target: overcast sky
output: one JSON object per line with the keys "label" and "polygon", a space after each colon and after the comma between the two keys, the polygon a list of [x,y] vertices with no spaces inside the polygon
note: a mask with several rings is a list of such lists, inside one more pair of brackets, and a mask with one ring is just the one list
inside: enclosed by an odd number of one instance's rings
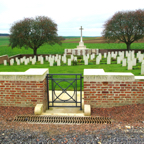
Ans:
{"label": "overcast sky", "polygon": [[84,36],[101,36],[101,34],[103,30],[103,24],[115,14],[116,12],[121,11],[129,11],[140,9],[144,9],[144,0],[118,0],[120,1],[114,0],[0,0],[0,33],[10,33],[10,28],[13,23],[24,19],[25,18],[29,18],[33,17],[34,18],[37,16],[46,16],[50,18],[57,24],[57,28],[58,30],[57,32],[59,36],[80,36],[80,31],[79,29],[81,25],[84,29],[82,32],[83,37]]}

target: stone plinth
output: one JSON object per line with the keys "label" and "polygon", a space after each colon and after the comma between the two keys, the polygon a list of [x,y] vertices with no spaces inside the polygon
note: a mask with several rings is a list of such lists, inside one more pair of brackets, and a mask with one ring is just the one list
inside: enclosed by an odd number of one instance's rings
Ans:
{"label": "stone plinth", "polygon": [[132,81],[130,82],[135,81],[135,78],[133,74],[131,73],[127,73],[111,72],[104,72],[104,70],[102,69],[84,69],[84,81],[89,81],[104,82],[109,82],[107,81],[112,82],[114,82],[119,81],[117,82]]}
{"label": "stone plinth", "polygon": [[79,47],[78,45],[76,49],[86,49],[86,46],[84,46],[84,42],[82,41],[83,42],[79,42]]}

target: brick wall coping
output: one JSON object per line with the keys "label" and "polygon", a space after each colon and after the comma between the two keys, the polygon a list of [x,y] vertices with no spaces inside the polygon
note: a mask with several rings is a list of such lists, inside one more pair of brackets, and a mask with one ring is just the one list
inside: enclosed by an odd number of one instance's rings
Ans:
{"label": "brick wall coping", "polygon": [[[116,81],[120,82],[118,81],[135,81],[135,76],[131,73],[127,73],[111,72],[104,72],[104,70],[102,69],[84,69],[84,81],[89,81],[87,82],[93,81],[100,82],[104,81],[108,81],[112,82]],[[138,81],[138,79],[140,78],[136,77]]]}
{"label": "brick wall coping", "polygon": [[[9,57],[10,58],[15,57],[16,56],[20,56],[22,54],[17,54]],[[13,58],[13,59],[14,59],[15,58]]]}
{"label": "brick wall coping", "polygon": [[47,74],[49,73],[49,69],[45,68],[38,68],[40,69],[35,68],[31,68],[26,71],[24,72],[0,72],[0,81],[6,81],[4,80],[13,81],[43,81],[45,79],[46,75]]}
{"label": "brick wall coping", "polygon": [[135,76],[135,81],[144,81],[144,76]]}
{"label": "brick wall coping", "polygon": [[3,55],[1,56],[0,57],[9,56],[7,55]]}

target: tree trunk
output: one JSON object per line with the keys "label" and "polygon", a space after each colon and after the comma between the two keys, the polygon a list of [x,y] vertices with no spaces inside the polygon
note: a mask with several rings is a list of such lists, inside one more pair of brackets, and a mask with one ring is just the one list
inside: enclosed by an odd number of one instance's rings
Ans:
{"label": "tree trunk", "polygon": [[36,62],[38,60],[37,55],[37,48],[34,48],[34,56],[36,56]]}
{"label": "tree trunk", "polygon": [[127,43],[127,49],[129,53],[131,43]]}

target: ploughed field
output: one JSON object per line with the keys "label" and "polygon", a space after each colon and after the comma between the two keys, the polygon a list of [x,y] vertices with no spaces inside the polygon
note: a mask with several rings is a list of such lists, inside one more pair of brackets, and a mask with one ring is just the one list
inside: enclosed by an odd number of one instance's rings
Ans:
{"label": "ploughed field", "polygon": [[[88,38],[83,38],[84,43],[107,43],[106,40],[102,37],[92,37]],[[69,38],[71,39],[66,39],[63,41],[61,42],[66,43],[79,43],[80,39],[81,38]],[[144,38],[142,39],[141,39],[137,41],[133,42],[136,43],[144,43]],[[109,42],[112,43],[117,43],[118,41],[114,42]],[[120,43],[122,43],[121,41]]]}

